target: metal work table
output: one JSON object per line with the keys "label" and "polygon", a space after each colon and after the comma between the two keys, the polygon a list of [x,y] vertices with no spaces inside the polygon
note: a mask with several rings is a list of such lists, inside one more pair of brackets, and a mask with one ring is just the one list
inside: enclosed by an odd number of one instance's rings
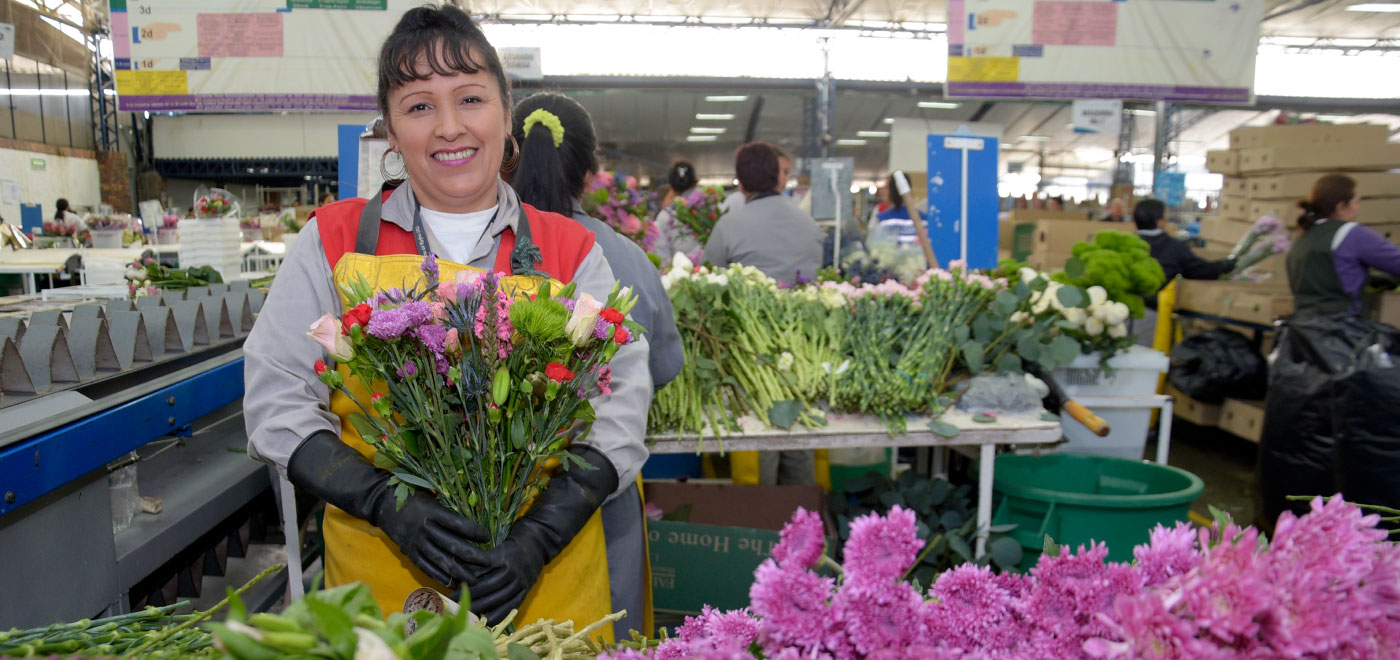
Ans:
{"label": "metal work table", "polygon": [[879,418],[855,415],[830,415],[827,426],[813,429],[801,426],[791,431],[768,428],[755,417],[740,418],[741,433],[727,436],[718,441],[713,437],[680,436],[673,434],[655,436],[648,439],[649,450],[655,454],[712,453],[727,451],[767,451],[886,447],[919,447],[945,451],[950,448],[977,448],[979,461],[976,554],[984,553],[992,517],[992,492],[996,447],[1008,445],[1042,445],[1058,442],[1062,435],[1059,423],[1041,420],[1038,416],[1001,416],[996,422],[984,424],[972,421],[972,415],[951,410],[940,419],[960,428],[959,436],[951,438],[941,436],[928,429],[929,417],[910,417],[904,434],[892,436]]}

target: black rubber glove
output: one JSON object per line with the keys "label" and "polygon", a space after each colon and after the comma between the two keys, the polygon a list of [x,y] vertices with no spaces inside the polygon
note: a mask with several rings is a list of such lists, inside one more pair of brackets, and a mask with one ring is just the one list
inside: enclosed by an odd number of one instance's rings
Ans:
{"label": "black rubber glove", "polygon": [[617,490],[619,477],[611,461],[596,449],[576,446],[568,450],[595,469],[585,469],[576,465],[554,476],[539,495],[529,512],[516,521],[504,542],[486,553],[491,563],[472,580],[468,580],[472,611],[493,624],[500,622],[511,610],[517,608],[535,583],[544,567],[560,553],[582,529],[606,498]]}
{"label": "black rubber glove", "polygon": [[402,553],[430,578],[448,587],[471,580],[474,570],[467,563],[481,565],[489,560],[476,544],[488,542],[491,536],[481,525],[444,507],[429,493],[417,491],[398,509],[389,472],[376,468],[359,453],[330,432],[320,431],[303,441],[291,456],[288,465],[288,478],[296,486],[379,528],[397,544]]}

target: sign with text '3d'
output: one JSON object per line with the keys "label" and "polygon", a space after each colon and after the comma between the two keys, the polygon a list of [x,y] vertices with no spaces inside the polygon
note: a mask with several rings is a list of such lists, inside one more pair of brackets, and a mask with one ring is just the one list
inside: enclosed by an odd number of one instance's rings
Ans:
{"label": "sign with text '3d'", "polygon": [[928,136],[927,201],[926,222],[935,256],[940,267],[945,268],[954,260],[965,261],[970,268],[992,268],[996,267],[998,232],[998,137],[978,136],[963,127],[951,135],[932,134]]}

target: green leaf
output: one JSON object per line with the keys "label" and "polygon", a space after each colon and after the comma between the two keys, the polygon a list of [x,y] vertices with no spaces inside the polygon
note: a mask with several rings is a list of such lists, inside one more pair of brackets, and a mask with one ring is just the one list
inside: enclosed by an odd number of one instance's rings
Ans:
{"label": "green leaf", "polygon": [[227,620],[232,621],[241,622],[245,620],[247,616],[246,607],[241,599],[234,591],[231,587],[226,587],[229,602]]}
{"label": "green leaf", "polygon": [[436,658],[444,656],[453,638],[454,631],[445,618],[426,611],[414,612],[414,618],[418,623],[418,627],[407,641],[408,658]]}
{"label": "green leaf", "polygon": [[972,322],[972,335],[978,341],[988,341],[994,336],[995,331],[992,327],[990,318],[985,315],[980,315]]}
{"label": "green leaf", "polygon": [[948,539],[949,547],[954,553],[961,557],[963,561],[973,561],[973,552],[967,541],[959,536],[949,534]]}
{"label": "green leaf", "polygon": [[972,342],[963,346],[962,353],[964,360],[967,365],[970,372],[975,375],[983,370],[985,358],[983,345],[976,342]]}
{"label": "green leaf", "polygon": [[1086,296],[1082,289],[1072,286],[1062,286],[1057,291],[1057,297],[1060,303],[1066,307],[1082,307],[1086,300]]}
{"label": "green leaf", "polygon": [[528,441],[524,420],[521,415],[517,414],[512,416],[510,423],[510,437],[512,446],[516,450],[520,450],[524,449]]}
{"label": "green leaf", "polygon": [[413,491],[409,486],[401,481],[397,481],[395,485],[394,493],[396,502],[396,510],[401,510],[409,497]]}
{"label": "green leaf", "polygon": [[309,596],[306,599],[307,610],[312,627],[324,638],[339,657],[353,657],[358,644],[358,637],[353,631],[353,624],[349,615],[338,607]]}
{"label": "green leaf", "polygon": [[1232,518],[1229,513],[1213,505],[1208,505],[1208,510],[1211,515],[1214,522],[1217,525],[1222,529],[1231,522]]}
{"label": "green leaf", "polygon": [[961,345],[967,342],[970,336],[970,330],[968,326],[964,325],[959,325],[954,331],[954,336],[955,344]]}
{"label": "green leaf", "polygon": [[1050,347],[1050,354],[1055,362],[1064,365],[1073,362],[1080,354],[1080,343],[1072,337],[1061,335],[1052,341]]}
{"label": "green leaf", "polygon": [[1015,524],[1003,524],[999,525],[993,525],[988,528],[989,534],[1003,534],[1014,530],[1018,526]]}
{"label": "green leaf", "polygon": [[575,412],[574,419],[583,422],[591,423],[597,420],[595,409],[588,400],[581,400]]}
{"label": "green leaf", "polygon": [[1022,281],[1017,283],[1012,290],[1019,300],[1024,300],[1028,299],[1032,290],[1030,286],[1026,282]]}
{"label": "green leaf", "polygon": [[349,420],[352,426],[356,431],[368,444],[378,440],[382,435],[387,435],[379,425],[382,421],[378,421],[356,411],[349,416]]}
{"label": "green leaf", "polygon": [[426,490],[435,490],[434,486],[430,483],[422,478],[401,470],[396,470],[393,473],[399,480],[407,484]]}
{"label": "green leaf", "polygon": [[1010,537],[1001,537],[992,540],[988,546],[991,557],[997,566],[1003,569],[1009,569],[1017,566],[1023,558],[1023,550],[1019,542]]}
{"label": "green leaf", "polygon": [[1044,538],[1042,549],[1042,556],[1052,558],[1060,556],[1060,546],[1054,542],[1053,538],[1047,534]]}
{"label": "green leaf", "polygon": [[1005,373],[1018,372],[1022,370],[1022,360],[1017,354],[1007,352],[998,362],[997,367],[998,372]]}
{"label": "green leaf", "polygon": [[515,642],[511,642],[507,647],[507,660],[541,660],[539,655],[535,654],[531,649]]}
{"label": "green leaf", "polygon": [[1036,335],[1028,332],[1020,337],[1017,342],[1017,353],[1023,358],[1027,360],[1036,360],[1040,356],[1041,346]]}
{"label": "green leaf", "polygon": [[946,510],[940,518],[939,522],[944,528],[952,530],[957,528],[966,522],[965,517],[959,512],[955,510]]}
{"label": "green leaf", "polygon": [[1014,313],[1019,305],[1019,300],[1015,294],[1009,291],[1001,291],[996,296],[993,303],[992,308],[995,313],[1004,317],[1009,316]]}
{"label": "green leaf", "polygon": [[946,395],[939,395],[936,400],[938,406],[946,408],[952,406],[956,402],[954,398]]}
{"label": "green leaf", "polygon": [[928,424],[928,428],[938,435],[948,438],[956,438],[960,433],[960,429],[956,426],[950,423],[938,420],[934,420]]}
{"label": "green leaf", "polygon": [[787,400],[777,402],[769,409],[768,414],[769,421],[773,426],[784,429],[790,429],[796,421],[803,409],[802,405],[799,401]]}
{"label": "green leaf", "polygon": [[979,413],[973,416],[972,421],[976,423],[987,424],[993,423],[997,420],[995,416],[985,413]]}
{"label": "green leaf", "polygon": [[1071,278],[1078,279],[1084,275],[1085,265],[1081,259],[1076,257],[1068,260],[1064,266],[1065,274]]}

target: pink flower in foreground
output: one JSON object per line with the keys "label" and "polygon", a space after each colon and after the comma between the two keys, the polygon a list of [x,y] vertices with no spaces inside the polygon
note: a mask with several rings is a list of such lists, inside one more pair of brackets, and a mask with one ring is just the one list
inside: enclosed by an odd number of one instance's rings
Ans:
{"label": "pink flower in foreground", "polygon": [[1146,587],[1159,586],[1171,578],[1185,573],[1196,566],[1200,560],[1196,547],[1197,532],[1189,523],[1178,522],[1176,526],[1168,529],[1159,524],[1151,531],[1148,544],[1138,546],[1133,550],[1138,569],[1142,576]]}
{"label": "pink flower in foreground", "polygon": [[846,583],[874,589],[884,589],[889,581],[898,580],[913,563],[924,542],[917,537],[917,524],[914,512],[899,506],[894,506],[885,518],[873,513],[857,518],[850,523],[850,537],[843,551],[845,559],[844,567]]}
{"label": "pink flower in foreground", "polygon": [[764,620],[759,641],[765,648],[790,646],[806,650],[818,648],[824,635],[828,621],[828,604],[835,581],[807,570],[781,568],[776,561],[770,559],[763,562],[755,572],[755,580],[750,592],[752,611]]}
{"label": "pink flower in foreground", "polygon": [[644,227],[642,221],[634,213],[627,213],[621,220],[620,228],[623,234],[636,234],[642,231]]}
{"label": "pink flower in foreground", "polygon": [[782,529],[779,542],[772,551],[772,557],[780,566],[790,569],[807,568],[814,567],[820,559],[825,547],[824,524],[819,513],[800,508],[794,512],[790,521]]}

